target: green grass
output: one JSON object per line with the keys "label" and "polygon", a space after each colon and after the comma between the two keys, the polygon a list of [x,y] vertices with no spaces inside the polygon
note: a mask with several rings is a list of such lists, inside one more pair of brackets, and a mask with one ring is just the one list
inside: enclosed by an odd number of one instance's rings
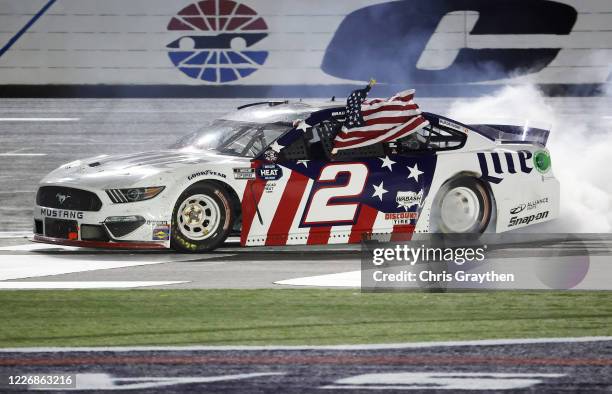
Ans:
{"label": "green grass", "polygon": [[57,346],[232,344],[336,344],[530,337],[588,336],[612,335],[612,292],[499,292],[436,294],[426,293],[361,293],[349,290],[223,290],[37,291],[0,291],[0,347]]}

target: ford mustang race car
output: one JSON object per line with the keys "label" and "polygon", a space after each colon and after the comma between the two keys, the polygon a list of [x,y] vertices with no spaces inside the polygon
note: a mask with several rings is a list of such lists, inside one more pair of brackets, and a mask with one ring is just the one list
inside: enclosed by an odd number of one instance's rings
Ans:
{"label": "ford mustang race car", "polygon": [[146,248],[171,248],[186,252],[210,251],[221,245],[231,233],[239,235],[242,246],[351,243],[374,237],[385,240],[406,240],[416,233],[432,232],[477,234],[485,232],[502,232],[557,218],[559,209],[559,184],[552,173],[550,155],[545,147],[548,136],[548,130],[489,124],[465,124],[431,113],[422,113],[430,124],[399,140],[333,152],[333,139],[345,120],[346,108],[333,101],[317,104],[298,102],[264,102],[245,106],[199,131],[184,137],[166,150],[114,156],[105,155],[66,164],[50,173],[40,182],[34,212],[34,241],[89,247]]}

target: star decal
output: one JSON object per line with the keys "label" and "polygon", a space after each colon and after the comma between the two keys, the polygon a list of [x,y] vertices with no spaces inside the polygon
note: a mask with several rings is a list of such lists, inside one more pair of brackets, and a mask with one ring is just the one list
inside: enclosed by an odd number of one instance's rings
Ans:
{"label": "star decal", "polygon": [[408,166],[407,168],[409,169],[410,173],[407,179],[414,178],[417,183],[419,179],[418,179],[420,175],[424,173],[418,169],[418,163],[414,163],[416,164],[412,167]]}
{"label": "star decal", "polygon": [[388,156],[385,156],[385,158],[380,158],[380,160],[382,160],[381,168],[387,167],[391,172],[392,170],[392,165],[396,163],[397,162],[392,161]]}
{"label": "star decal", "polygon": [[308,128],[312,127],[307,123],[304,121],[303,121],[299,123],[299,125],[295,128],[298,130],[302,130],[300,131],[306,132]]}
{"label": "star decal", "polygon": [[383,185],[384,181],[381,181],[380,185],[371,185],[374,187],[375,191],[372,197],[378,197],[382,202],[383,196],[384,194],[388,192],[388,191],[384,189]]}
{"label": "star decal", "polygon": [[270,147],[271,149],[278,153],[285,147],[281,145],[277,142],[279,141],[275,141]]}
{"label": "star decal", "polygon": [[297,160],[297,164],[302,164],[307,168],[308,166],[308,162],[311,160]]}

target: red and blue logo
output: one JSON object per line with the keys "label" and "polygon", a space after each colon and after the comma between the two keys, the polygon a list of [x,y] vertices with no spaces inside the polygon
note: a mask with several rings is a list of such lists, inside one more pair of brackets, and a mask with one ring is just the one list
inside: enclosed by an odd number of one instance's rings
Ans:
{"label": "red and blue logo", "polygon": [[191,78],[212,83],[227,83],[247,77],[259,69],[265,62],[268,56],[268,51],[253,50],[250,48],[268,36],[268,25],[251,7],[229,0],[204,0],[189,5],[181,10],[172,18],[167,27],[168,31],[181,32],[181,36],[167,45],[170,60],[178,69]]}

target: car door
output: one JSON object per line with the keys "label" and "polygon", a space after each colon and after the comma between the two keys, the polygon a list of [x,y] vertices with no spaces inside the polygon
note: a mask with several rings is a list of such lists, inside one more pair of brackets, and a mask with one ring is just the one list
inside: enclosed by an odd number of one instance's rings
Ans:
{"label": "car door", "polygon": [[[256,162],[256,178],[249,187],[256,190],[255,196],[243,199],[243,211],[256,216],[246,234],[243,224],[243,244],[252,245],[322,244],[360,242],[364,236],[380,238],[384,240],[409,238],[413,232],[431,183],[435,166],[435,155],[430,153],[403,153],[389,146],[381,144],[331,155],[331,142],[322,129],[314,127],[313,132],[283,148],[274,162]],[[255,210],[244,205],[255,206]]]}

